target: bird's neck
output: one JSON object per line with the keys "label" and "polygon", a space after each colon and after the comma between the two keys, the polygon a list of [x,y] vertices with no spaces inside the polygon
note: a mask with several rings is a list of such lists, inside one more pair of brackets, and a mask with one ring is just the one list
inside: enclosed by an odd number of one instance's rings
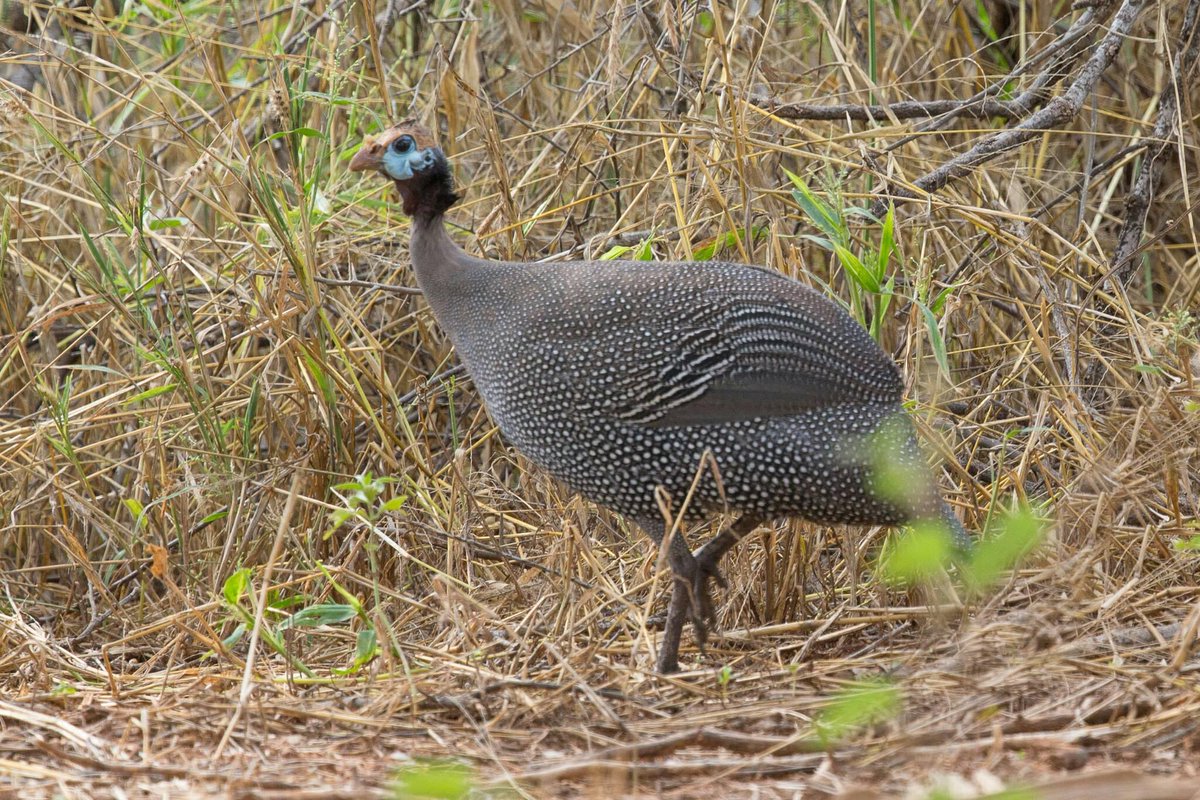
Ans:
{"label": "bird's neck", "polygon": [[471,277],[487,264],[485,260],[468,256],[447,233],[441,213],[430,215],[418,215],[413,218],[410,243],[410,254],[415,275],[419,286],[437,317],[441,320],[454,311],[456,296],[460,297],[470,293],[467,284]]}

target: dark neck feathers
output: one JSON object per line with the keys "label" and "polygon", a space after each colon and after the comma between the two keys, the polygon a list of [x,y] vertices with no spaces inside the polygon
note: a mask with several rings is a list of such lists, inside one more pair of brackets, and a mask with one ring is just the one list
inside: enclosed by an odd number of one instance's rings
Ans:
{"label": "dark neck feathers", "polygon": [[454,188],[453,180],[447,160],[440,150],[437,150],[435,160],[432,166],[406,181],[396,181],[396,185],[402,199],[404,212],[415,220],[416,224],[426,224],[440,217],[460,199]]}

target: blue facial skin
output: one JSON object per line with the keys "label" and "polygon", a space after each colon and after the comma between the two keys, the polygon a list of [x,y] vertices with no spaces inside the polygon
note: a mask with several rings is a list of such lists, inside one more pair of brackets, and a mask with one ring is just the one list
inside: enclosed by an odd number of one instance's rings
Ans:
{"label": "blue facial skin", "polygon": [[388,147],[381,160],[382,166],[387,175],[395,180],[410,180],[416,172],[420,172],[432,166],[435,160],[434,148],[418,149],[412,137],[405,135],[394,140]]}

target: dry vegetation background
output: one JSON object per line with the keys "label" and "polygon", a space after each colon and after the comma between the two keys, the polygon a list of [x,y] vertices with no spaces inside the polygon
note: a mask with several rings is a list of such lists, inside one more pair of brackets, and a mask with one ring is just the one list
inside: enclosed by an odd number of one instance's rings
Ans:
{"label": "dry vegetation background", "polygon": [[[0,795],[19,797],[370,797],[380,795],[562,796],[1188,798],[1199,790],[1200,406],[1196,6],[1194,2],[941,0],[695,3],[662,0],[105,2],[6,4],[0,148],[0,512]],[[363,134],[409,114],[437,127],[466,195],[452,218],[467,249],[509,259],[571,258],[628,245],[661,258],[723,257],[769,265],[878,315],[882,343],[902,364],[942,482],[968,527],[980,531],[1016,498],[1043,505],[1054,517],[1042,546],[981,600],[948,588],[909,592],[877,580],[874,559],[885,534],[787,522],[730,555],[718,635],[703,655],[685,645],[683,675],[654,677],[652,625],[668,584],[645,540],[535,472],[500,440],[413,285],[406,258],[406,223],[378,178],[348,175],[344,165]],[[884,185],[920,196],[898,205],[890,305],[819,244],[785,169],[833,209],[870,208]],[[840,225],[859,255],[879,248],[881,227],[853,212]],[[983,141],[987,163],[920,180]],[[424,756],[458,758],[467,771],[405,769]],[[879,687],[886,701],[866,715],[857,707],[863,686]],[[1017,131],[1006,153],[987,150],[1003,130]],[[796,103],[850,105],[825,115]]]}

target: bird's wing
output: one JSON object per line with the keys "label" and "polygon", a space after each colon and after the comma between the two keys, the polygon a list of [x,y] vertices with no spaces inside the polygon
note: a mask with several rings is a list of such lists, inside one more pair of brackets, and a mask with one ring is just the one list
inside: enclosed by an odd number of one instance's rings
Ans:
{"label": "bird's wing", "polygon": [[597,393],[596,401],[606,406],[605,413],[630,423],[659,427],[711,424],[766,417],[792,416],[816,409],[852,402],[900,402],[903,386],[895,364],[845,311],[823,296],[776,273],[742,267],[757,276],[718,283],[690,294],[689,315],[665,314],[652,326],[648,340],[660,343],[651,354],[643,351],[637,367],[616,378],[611,390]]}

